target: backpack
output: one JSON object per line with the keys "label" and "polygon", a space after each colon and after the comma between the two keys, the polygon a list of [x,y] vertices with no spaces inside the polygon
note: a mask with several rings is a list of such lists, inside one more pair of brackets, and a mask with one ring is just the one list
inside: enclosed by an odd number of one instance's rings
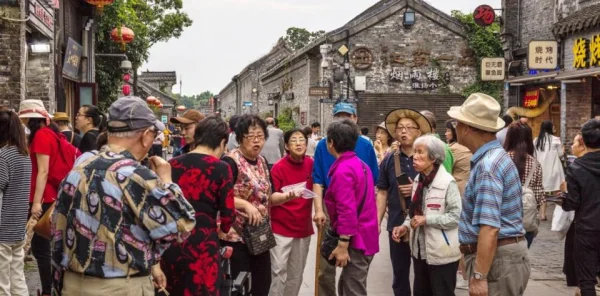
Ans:
{"label": "backpack", "polygon": [[538,215],[537,201],[534,194],[533,190],[529,186],[533,175],[535,170],[535,166],[534,166],[527,177],[526,181],[522,188],[523,188],[522,200],[523,204],[523,225],[527,233],[528,232],[537,232],[540,222]]}
{"label": "backpack", "polygon": [[64,135],[60,134],[61,135],[57,135],[57,147],[58,155],[51,161],[50,166],[51,169],[49,173],[47,182],[53,186],[54,188],[58,188],[63,180],[72,169],[76,159],[81,154],[77,148],[70,144]]}

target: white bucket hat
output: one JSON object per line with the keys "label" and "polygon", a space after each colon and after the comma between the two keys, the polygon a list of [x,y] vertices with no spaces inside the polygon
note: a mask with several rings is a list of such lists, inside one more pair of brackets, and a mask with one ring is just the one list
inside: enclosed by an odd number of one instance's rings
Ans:
{"label": "white bucket hat", "polygon": [[47,111],[42,101],[33,99],[28,99],[20,102],[19,113],[19,118],[53,118]]}
{"label": "white bucket hat", "polygon": [[491,96],[481,93],[474,93],[466,99],[462,106],[457,106],[451,107],[447,114],[452,118],[460,122],[480,130],[491,132],[497,132],[505,127],[505,122],[499,117],[501,109],[500,104]]}

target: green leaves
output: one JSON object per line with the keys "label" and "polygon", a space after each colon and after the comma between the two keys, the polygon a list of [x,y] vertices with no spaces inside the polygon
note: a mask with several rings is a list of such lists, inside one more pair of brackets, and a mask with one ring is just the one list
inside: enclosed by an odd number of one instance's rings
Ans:
{"label": "green leaves", "polygon": [[296,126],[295,121],[294,123],[292,112],[293,112],[291,108],[286,108],[282,110],[277,118],[278,122],[278,127],[284,132],[286,132],[295,128]]}
{"label": "green leaves", "polygon": [[456,10],[452,12],[452,16],[462,23],[467,33],[467,40],[470,48],[474,53],[477,61],[476,65],[477,73],[476,82],[463,90],[463,95],[468,97],[472,93],[480,92],[485,93],[495,98],[501,103],[502,101],[502,82],[481,81],[481,67],[480,66],[482,58],[489,57],[503,57],[504,53],[501,42],[496,35],[501,31],[499,23],[495,22],[491,25],[487,27],[481,27],[475,23],[472,14],[464,14]]}
{"label": "green leaves", "polygon": [[314,32],[310,32],[303,28],[292,27],[287,29],[286,36],[281,38],[286,42],[286,44],[289,48],[295,51],[300,49],[307,45],[311,42],[325,34],[326,32],[322,30]]}

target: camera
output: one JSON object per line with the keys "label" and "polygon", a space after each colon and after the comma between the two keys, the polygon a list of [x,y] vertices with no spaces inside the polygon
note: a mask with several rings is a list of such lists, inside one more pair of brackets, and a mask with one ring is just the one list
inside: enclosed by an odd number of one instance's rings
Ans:
{"label": "camera", "polygon": [[123,60],[122,62],[121,60],[121,65],[120,67],[122,71],[126,73],[130,71],[132,68],[132,63],[128,60]]}

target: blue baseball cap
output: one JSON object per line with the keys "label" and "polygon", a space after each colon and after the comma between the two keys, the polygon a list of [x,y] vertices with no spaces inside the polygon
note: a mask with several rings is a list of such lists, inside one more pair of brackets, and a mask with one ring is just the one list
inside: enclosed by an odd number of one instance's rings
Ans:
{"label": "blue baseball cap", "polygon": [[334,116],[340,113],[346,113],[352,115],[356,115],[356,110],[353,105],[349,103],[345,103],[341,102],[342,103],[339,103],[334,106],[333,113]]}

